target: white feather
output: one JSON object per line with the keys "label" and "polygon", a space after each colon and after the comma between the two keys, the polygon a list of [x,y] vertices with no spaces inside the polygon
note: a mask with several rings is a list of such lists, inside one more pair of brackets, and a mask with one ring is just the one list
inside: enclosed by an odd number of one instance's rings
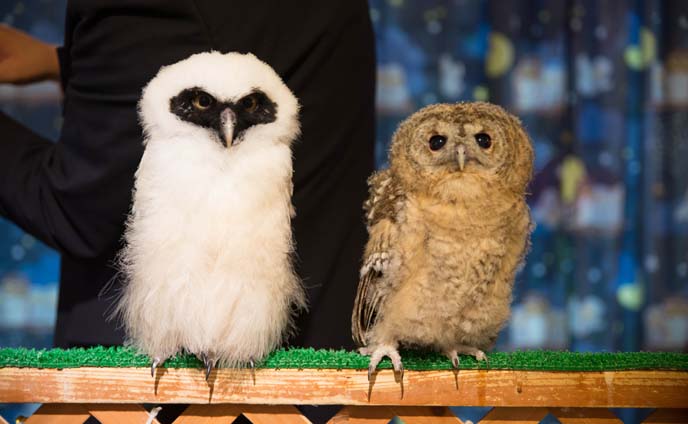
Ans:
{"label": "white feather", "polygon": [[[164,360],[183,349],[194,354],[206,353],[224,366],[236,366],[262,358],[279,345],[289,330],[294,309],[305,306],[303,289],[292,268],[291,204],[292,164],[290,144],[298,134],[298,102],[271,68],[251,55],[203,53],[162,69],[146,88],[139,107],[145,130],[145,151],[136,175],[133,205],[125,235],[126,246],[120,255],[120,263],[127,281],[118,308],[125,325],[129,343],[151,356]],[[242,143],[226,148],[215,140],[210,131],[180,120],[169,111],[169,99],[188,87],[200,87],[222,100],[239,98],[258,87],[277,104],[277,119],[273,123],[254,126],[246,131]]]}

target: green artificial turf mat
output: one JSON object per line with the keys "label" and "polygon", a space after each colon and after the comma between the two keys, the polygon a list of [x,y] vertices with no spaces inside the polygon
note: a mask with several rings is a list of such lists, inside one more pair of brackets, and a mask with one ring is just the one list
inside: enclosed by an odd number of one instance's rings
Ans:
{"label": "green artificial turf mat", "polygon": [[[521,351],[517,352],[496,352],[488,354],[490,369],[561,371],[578,371],[635,370],[647,369],[688,371],[688,354],[680,353],[658,353],[642,352],[620,353],[579,353],[555,351]],[[66,368],[85,367],[149,367],[151,362],[145,355],[137,354],[134,349],[123,347],[95,347],[85,348],[39,350],[19,348],[0,348],[0,367]],[[260,368],[307,369],[366,369],[368,365],[368,358],[357,353],[341,350],[318,350],[302,348],[278,349],[256,366]],[[416,351],[402,351],[402,360],[406,370],[438,370],[453,369],[450,361],[445,357],[436,353]],[[201,362],[192,355],[180,355],[166,361],[164,366],[168,368],[201,368]],[[489,365],[467,356],[461,356],[460,369],[486,369]],[[378,368],[391,368],[390,360],[384,359]]]}

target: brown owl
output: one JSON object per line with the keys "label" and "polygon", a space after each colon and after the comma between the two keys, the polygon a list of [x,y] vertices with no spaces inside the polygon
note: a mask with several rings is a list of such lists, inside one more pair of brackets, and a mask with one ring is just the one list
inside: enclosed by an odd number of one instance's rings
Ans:
{"label": "brown owl", "polygon": [[514,278],[528,248],[531,220],[525,197],[533,166],[533,151],[530,140],[518,119],[496,105],[478,102],[430,105],[415,113],[400,125],[393,138],[390,154],[390,168],[373,174],[369,180],[370,196],[365,205],[369,234],[352,319],[352,334],[362,354],[370,355],[369,378],[383,356],[389,356],[395,370],[404,376],[398,346],[430,348],[447,354],[456,368],[459,363],[458,354],[472,355],[479,360],[487,359],[483,351],[492,348],[499,332],[509,317]]}

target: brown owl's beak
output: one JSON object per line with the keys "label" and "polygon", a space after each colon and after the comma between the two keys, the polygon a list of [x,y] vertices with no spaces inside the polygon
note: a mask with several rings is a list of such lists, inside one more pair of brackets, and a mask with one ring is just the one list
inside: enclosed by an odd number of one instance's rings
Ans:
{"label": "brown owl's beak", "polygon": [[465,166],[466,154],[466,149],[465,145],[461,144],[460,144],[457,149],[457,158],[459,167],[461,171],[463,171]]}

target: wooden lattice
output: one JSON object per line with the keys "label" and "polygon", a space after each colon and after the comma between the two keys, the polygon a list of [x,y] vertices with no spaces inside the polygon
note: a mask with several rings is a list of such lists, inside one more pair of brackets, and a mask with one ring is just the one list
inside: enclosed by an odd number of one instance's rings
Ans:
{"label": "wooden lattice", "polygon": [[[155,417],[141,406],[134,404],[121,405],[113,404],[44,404],[24,423],[29,424],[82,424],[91,415],[103,424],[159,424]],[[306,424],[311,422],[295,407],[286,405],[267,406],[263,405],[225,404],[223,405],[191,405],[175,420],[173,424],[227,424],[242,415],[255,424],[283,423],[288,424]],[[385,424],[395,417],[399,417],[405,424],[460,424],[464,422],[454,415],[448,407],[412,406],[345,406],[327,422],[331,424],[342,424],[347,423]],[[538,424],[549,412],[563,424],[623,424],[610,410],[603,408],[561,408],[499,407],[492,410],[479,422],[485,424]],[[658,409],[642,423],[655,424],[688,424],[688,409]]]}

